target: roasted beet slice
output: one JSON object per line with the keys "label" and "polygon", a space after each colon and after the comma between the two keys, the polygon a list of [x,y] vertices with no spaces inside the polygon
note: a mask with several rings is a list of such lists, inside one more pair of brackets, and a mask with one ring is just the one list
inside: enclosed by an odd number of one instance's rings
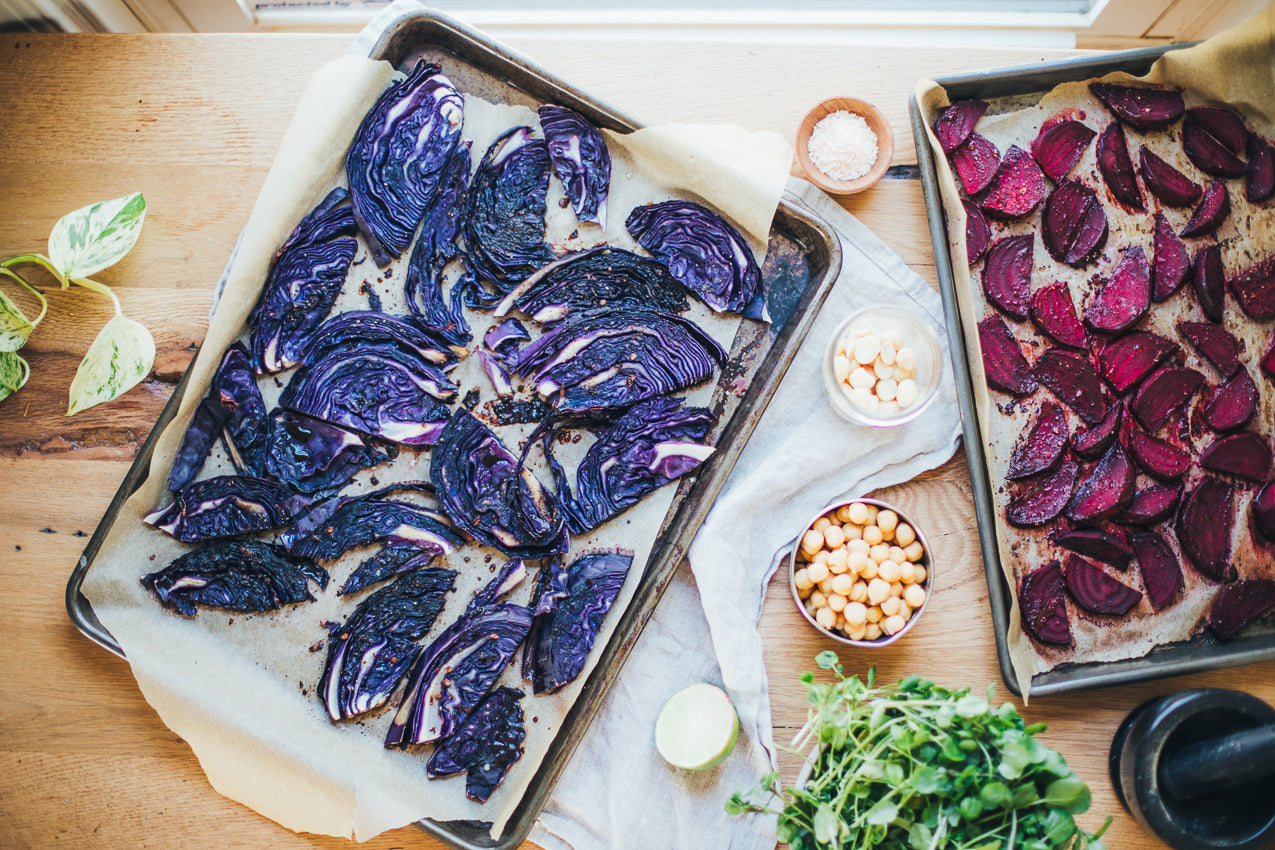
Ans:
{"label": "roasted beet slice", "polygon": [[1173,414],[1184,406],[1199,390],[1205,381],[1203,375],[1194,369],[1182,367],[1166,367],[1149,376],[1142,384],[1130,406],[1131,412],[1150,433],[1157,433]]}
{"label": "roasted beet slice", "polygon": [[1007,507],[1006,520],[1010,525],[1020,528],[1038,527],[1052,521],[1058,517],[1072,496],[1079,470],[1078,464],[1069,457],[1065,457],[1056,470],[1045,478],[1022,485],[1011,498]]}
{"label": "roasted beet slice", "polygon": [[973,196],[983,191],[991,182],[997,171],[1000,161],[1000,152],[991,141],[976,133],[971,133],[967,141],[950,153],[952,163],[964,190],[968,195]]}
{"label": "roasted beet slice", "polygon": [[1088,348],[1088,333],[1079,319],[1066,282],[1056,282],[1039,289],[1032,295],[1029,311],[1032,320],[1039,330],[1060,344],[1073,348],[1084,350]]}
{"label": "roasted beet slice", "polygon": [[1101,457],[1116,438],[1123,419],[1124,403],[1118,402],[1109,406],[1108,414],[1098,423],[1087,429],[1079,429],[1072,437],[1072,448],[1077,454],[1086,459],[1093,460]]}
{"label": "roasted beet slice", "polygon": [[1131,86],[1109,83],[1094,82],[1089,85],[1090,90],[1120,120],[1141,131],[1163,129],[1182,117],[1184,110],[1183,98],[1179,92],[1169,89]]}
{"label": "roasted beet slice", "polygon": [[1008,480],[1020,480],[1054,469],[1060,460],[1067,445],[1069,433],[1067,417],[1062,408],[1049,402],[1043,402],[1031,426],[1022,433],[1014,448],[1006,475]]}
{"label": "roasted beet slice", "polygon": [[1163,337],[1147,331],[1133,331],[1115,338],[1104,344],[1098,353],[1098,366],[1103,379],[1119,394],[1123,395],[1164,362],[1182,350],[1177,344]]}
{"label": "roasted beet slice", "polygon": [[1073,553],[1067,557],[1065,569],[1065,583],[1067,590],[1079,606],[1092,613],[1119,616],[1129,612],[1140,600],[1143,594],[1113,578],[1095,565]]}
{"label": "roasted beet slice", "polygon": [[1019,219],[1031,213],[1045,197],[1047,186],[1045,177],[1038,164],[1027,152],[1016,146],[1011,146],[1004,155],[988,190],[979,204],[987,215],[1001,219]]}
{"label": "roasted beet slice", "polygon": [[1111,194],[1120,202],[1128,208],[1139,211],[1145,210],[1145,204],[1128,149],[1127,142],[1122,125],[1113,121],[1099,136],[1096,147],[1096,157],[1099,170]]}
{"label": "roasted beet slice", "polygon": [[1195,322],[1182,320],[1175,325],[1182,336],[1186,338],[1197,351],[1215,367],[1224,378],[1232,375],[1241,368],[1239,356],[1242,350],[1241,344],[1234,336],[1219,325],[1207,322]]}
{"label": "roasted beet slice", "polygon": [[[1252,318],[1265,321],[1275,317],[1275,255],[1271,255],[1255,262],[1230,279],[1227,283],[1233,295],[1239,303],[1242,310]],[[1219,276],[1223,273],[1219,252],[1215,272]],[[1218,304],[1223,300],[1220,291],[1217,297]]]}
{"label": "roasted beet slice", "polygon": [[1082,267],[1092,260],[1105,243],[1108,235],[1108,223],[1106,214],[1094,191],[1078,181],[1062,181],[1045,202],[1041,225],[1042,241],[1050,255],[1056,260],[1075,267]]}
{"label": "roasted beet slice", "polygon": [[1153,237],[1152,288],[1151,296],[1153,301],[1160,302],[1165,300],[1177,291],[1185,280],[1190,266],[1190,258],[1185,246],[1173,230],[1166,217],[1160,212],[1156,212]]}
{"label": "roasted beet slice", "polygon": [[1206,187],[1201,201],[1180,233],[1183,238],[1204,236],[1215,232],[1230,214],[1231,207],[1225,183],[1220,180],[1213,180]]}
{"label": "roasted beet slice", "polygon": [[1058,545],[1071,551],[1092,558],[1120,569],[1126,569],[1134,554],[1122,533],[1094,528],[1083,528],[1064,531],[1052,536],[1053,541]]}
{"label": "roasted beet slice", "polygon": [[1084,322],[1089,328],[1102,333],[1117,334],[1129,328],[1144,318],[1150,306],[1151,286],[1150,268],[1141,245],[1126,250],[1110,278],[1099,290],[1084,312]]}
{"label": "roasted beet slice", "polygon": [[1166,205],[1173,207],[1185,207],[1195,203],[1201,197],[1202,188],[1187,176],[1175,168],[1144,145],[1139,150],[1139,170],[1148,190]]}
{"label": "roasted beet slice", "polygon": [[1193,164],[1203,172],[1215,177],[1230,178],[1244,177],[1247,167],[1238,154],[1246,148],[1247,132],[1237,115],[1215,108],[1203,107],[1188,110],[1183,120],[1182,129],[1183,149]]}
{"label": "roasted beet slice", "polygon": [[1241,427],[1249,421],[1255,412],[1259,395],[1256,385],[1246,369],[1240,368],[1233,376],[1214,391],[1203,411],[1205,421],[1212,428],[1219,431],[1230,431]]}
{"label": "roasted beet slice", "polygon": [[1249,135],[1247,150],[1248,160],[1245,178],[1246,198],[1251,203],[1263,203],[1275,194],[1275,152],[1270,141],[1255,133]]}
{"label": "roasted beet slice", "polygon": [[1114,521],[1124,525],[1145,526],[1158,524],[1168,518],[1178,506],[1183,489],[1181,481],[1170,484],[1155,484],[1136,491],[1133,499],[1129,506],[1112,517]]}
{"label": "roasted beet slice", "polygon": [[979,338],[986,379],[990,386],[1016,396],[1031,395],[1037,388],[1037,382],[1032,376],[1031,369],[1020,345],[1005,322],[999,315],[990,314],[978,323]]}
{"label": "roasted beet slice", "polygon": [[1065,585],[1063,572],[1060,561],[1054,560],[1023,576],[1020,582],[1018,593],[1022,625],[1028,634],[1044,643],[1060,645],[1071,645],[1072,639],[1065,598]]}
{"label": "roasted beet slice", "polygon": [[1135,470],[1119,443],[1115,442],[1080,482],[1065,509],[1066,516],[1074,522],[1082,524],[1091,523],[1115,513],[1131,503],[1135,487]]}
{"label": "roasted beet slice", "polygon": [[[1217,245],[1207,245],[1200,249],[1193,260],[1189,276],[1193,290],[1202,309],[1209,320],[1216,323],[1222,323],[1226,282],[1220,251]],[[1243,298],[1236,292],[1236,297],[1243,303]],[[1235,283],[1231,289],[1235,292]]]}
{"label": "roasted beet slice", "polygon": [[1260,368],[1272,382],[1275,382],[1275,339],[1270,347],[1263,356],[1260,362]]}
{"label": "roasted beet slice", "polygon": [[1094,130],[1074,119],[1065,119],[1052,124],[1046,124],[1031,145],[1031,154],[1045,174],[1056,182],[1060,181],[1077,163],[1096,134]]}
{"label": "roasted beet slice", "polygon": [[1191,454],[1177,445],[1150,435],[1133,418],[1125,421],[1123,436],[1125,445],[1138,467],[1151,476],[1161,481],[1175,481],[1181,478],[1190,467]]}
{"label": "roasted beet slice", "polygon": [[1269,478],[1272,455],[1270,446],[1266,439],[1253,431],[1242,431],[1218,438],[1201,452],[1200,463],[1204,469],[1233,475],[1257,483],[1263,483]]}
{"label": "roasted beet slice", "polygon": [[1160,534],[1150,530],[1136,530],[1129,536],[1129,544],[1137,560],[1147,597],[1154,609],[1158,611],[1166,607],[1183,586],[1183,578],[1180,564],[1172,549]]}
{"label": "roasted beet slice", "polygon": [[1215,477],[1205,477],[1194,490],[1186,495],[1175,519],[1174,529],[1180,548],[1194,568],[1204,576],[1215,581],[1234,581],[1237,572],[1231,562],[1232,541],[1234,518],[1234,487]]}
{"label": "roasted beet slice", "polygon": [[985,217],[976,204],[967,199],[963,199],[962,204],[966,214],[966,225],[965,229],[968,264],[973,266],[987,251],[991,237],[990,227]]}
{"label": "roasted beet slice", "polygon": [[1251,518],[1255,541],[1267,545],[1275,545],[1275,480],[1265,484],[1253,499],[1251,506]]}
{"label": "roasted beet slice", "polygon": [[1046,387],[1061,401],[1078,414],[1089,426],[1101,422],[1107,411],[1107,405],[1098,376],[1088,359],[1076,353],[1050,348],[1039,357],[1032,373],[1038,382]]}
{"label": "roasted beet slice", "polygon": [[1223,640],[1230,639],[1247,623],[1275,608],[1275,581],[1268,579],[1250,579],[1236,582],[1221,589],[1214,598],[1210,611],[1208,625],[1210,630]]}
{"label": "roasted beet slice", "polygon": [[992,243],[987,252],[982,272],[982,287],[987,298],[1004,313],[1020,321],[1028,318],[1031,294],[1031,279],[1033,267],[1034,235],[1027,235],[1006,237]]}
{"label": "roasted beet slice", "polygon": [[955,102],[943,110],[932,126],[944,152],[949,154],[964,144],[970,137],[977,122],[988,108],[988,104],[978,100],[965,100]]}

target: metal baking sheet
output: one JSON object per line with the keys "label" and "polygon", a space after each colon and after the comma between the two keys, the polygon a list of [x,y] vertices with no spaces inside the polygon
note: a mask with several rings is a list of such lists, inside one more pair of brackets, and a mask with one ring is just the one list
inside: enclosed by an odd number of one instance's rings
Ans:
{"label": "metal baking sheet", "polygon": [[[925,115],[915,95],[910,99],[910,115],[949,339],[963,421],[963,442],[968,462],[1000,669],[1005,684],[1013,693],[1021,695],[1008,653],[1007,634],[1013,589],[1006,583],[997,545],[999,519],[992,502],[992,489],[979,427],[965,335],[955,287],[947,227],[939,188],[936,160],[927,139],[927,128],[934,116]],[[1103,663],[1068,663],[1032,677],[1030,696],[1041,696],[1130,683],[1275,659],[1275,630],[1225,642],[1200,634],[1188,641],[1159,646],[1143,657]],[[1191,46],[1187,44],[1169,45],[935,78],[951,100],[1044,94],[1059,84],[1089,79],[1120,70],[1135,76],[1144,75],[1164,52]]]}
{"label": "metal baking sheet", "polygon": [[[493,839],[484,823],[421,821],[420,827],[456,848],[511,848],[523,842],[558,777],[685,555],[695,534],[800,345],[842,266],[839,240],[828,225],[785,196],[776,212],[762,274],[773,322],[769,327],[745,321],[732,347],[730,365],[746,363],[743,375],[737,372],[721,377],[714,403],[725,406],[714,458],[680,485],[641,582],[598,661],[502,835]],[[406,14],[388,27],[370,54],[404,69],[422,56],[445,64],[449,75],[460,88],[491,101],[532,105],[550,101],[576,109],[600,126],[627,133],[641,126],[637,121],[587,96],[493,41],[439,13]],[[67,586],[66,603],[70,618],[87,637],[118,656],[124,655],[120,645],[98,620],[80,588],[123,502],[144,483],[158,436],[175,416],[189,381],[189,371],[178,384],[78,562]],[[741,397],[727,389],[728,382],[746,378],[748,389]]]}

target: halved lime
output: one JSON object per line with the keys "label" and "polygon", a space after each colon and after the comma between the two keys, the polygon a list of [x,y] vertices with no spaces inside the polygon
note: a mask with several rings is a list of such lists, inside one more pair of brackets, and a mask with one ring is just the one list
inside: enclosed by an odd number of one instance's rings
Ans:
{"label": "halved lime", "polygon": [[657,750],[666,761],[675,767],[692,770],[703,770],[716,766],[730,754],[735,744],[739,728],[738,719],[730,699],[723,690],[709,683],[696,683],[669,697],[656,722],[655,739]]}

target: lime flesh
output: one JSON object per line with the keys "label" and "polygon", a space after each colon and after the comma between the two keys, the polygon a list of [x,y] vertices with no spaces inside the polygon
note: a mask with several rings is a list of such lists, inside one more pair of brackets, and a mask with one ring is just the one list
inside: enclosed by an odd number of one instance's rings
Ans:
{"label": "lime flesh", "polygon": [[704,770],[714,767],[726,758],[733,749],[738,735],[739,723],[731,701],[724,691],[710,683],[699,683],[690,686],[673,695],[665,704],[657,720],[655,732],[656,747],[661,756],[673,767],[691,770]]}

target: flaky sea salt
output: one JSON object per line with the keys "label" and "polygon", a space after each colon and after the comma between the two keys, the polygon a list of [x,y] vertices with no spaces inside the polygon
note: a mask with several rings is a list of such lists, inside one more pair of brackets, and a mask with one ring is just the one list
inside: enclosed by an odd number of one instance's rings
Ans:
{"label": "flaky sea salt", "polygon": [[844,110],[829,113],[813,127],[807,146],[810,160],[822,173],[833,179],[843,181],[855,180],[868,172],[875,162],[878,151],[877,137],[863,117]]}

